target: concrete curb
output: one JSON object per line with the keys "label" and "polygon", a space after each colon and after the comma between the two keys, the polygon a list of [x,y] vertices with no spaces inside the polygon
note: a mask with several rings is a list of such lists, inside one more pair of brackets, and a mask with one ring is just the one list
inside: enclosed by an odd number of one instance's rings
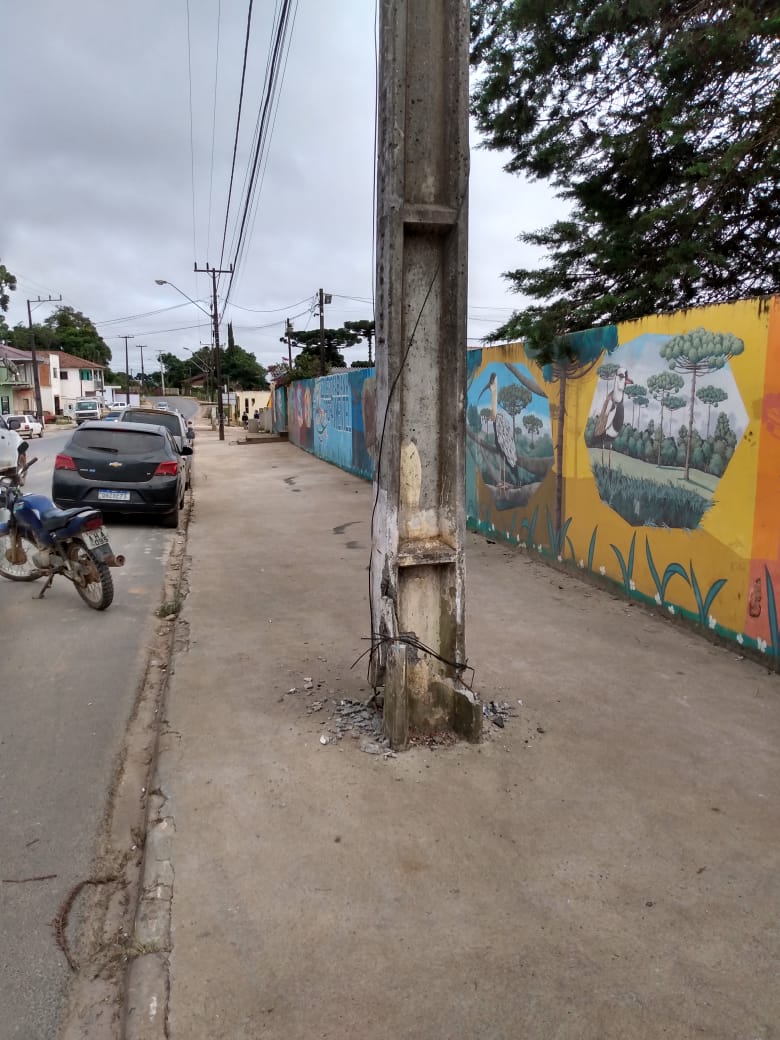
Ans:
{"label": "concrete curb", "polygon": [[[165,797],[152,790],[165,700],[172,670],[170,664],[183,631],[179,617],[162,618],[149,653],[121,759],[117,767],[95,870],[112,875],[113,884],[104,886],[90,912],[97,922],[90,944],[91,952],[83,958],[69,996],[62,1032],[62,1040],[115,1040],[124,1035],[126,1009],[132,981],[135,1003],[148,1009],[160,1007],[162,1013],[153,1016],[149,1028],[166,1021],[162,1010],[167,1007],[167,963],[162,960],[170,944],[170,894],[172,890],[172,866],[165,863],[165,849],[159,837],[166,831],[154,826],[144,839],[144,829],[157,822]],[[187,531],[192,511],[192,496],[189,492],[183,520],[170,549],[160,604],[178,603],[186,593],[188,568],[186,555]],[[166,1032],[128,1032],[131,1037],[165,1037]],[[153,997],[162,985],[164,999],[155,1004]],[[168,907],[159,914],[155,906]],[[147,1001],[140,995],[149,992]]]}
{"label": "concrete curb", "polygon": [[137,954],[131,962],[127,973],[124,1024],[124,1040],[156,1040],[167,1037],[167,1017],[169,986],[168,958],[171,948],[171,904],[173,895],[174,873],[170,848],[175,829],[173,818],[162,814],[167,800],[160,790],[156,788],[149,800],[143,879],[135,919],[133,945]]}
{"label": "concrete curb", "polygon": [[[152,766],[153,776],[147,806],[144,856],[130,948],[133,955],[126,972],[124,1002],[121,1024],[123,1040],[163,1040],[168,1037],[169,959],[171,951],[171,918],[175,874],[173,864],[172,847],[176,830],[174,816],[168,811],[169,803],[159,775],[159,755],[160,751],[159,734]],[[186,642],[186,624],[179,616],[171,646],[171,664]],[[187,584],[188,562],[185,554],[179,588]],[[169,678],[174,669],[169,667]]]}

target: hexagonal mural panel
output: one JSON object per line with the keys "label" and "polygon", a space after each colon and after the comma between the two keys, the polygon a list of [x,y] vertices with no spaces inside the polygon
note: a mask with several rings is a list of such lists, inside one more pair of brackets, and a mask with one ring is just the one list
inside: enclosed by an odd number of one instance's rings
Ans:
{"label": "hexagonal mural panel", "polygon": [[602,366],[584,434],[600,499],[632,525],[695,529],[714,501],[716,489],[747,426],[747,413],[730,369],[730,359],[744,351],[743,341],[731,333],[720,333],[700,328],[678,335],[644,334],[619,347]]}
{"label": "hexagonal mural panel", "polygon": [[532,392],[520,377],[524,377],[531,386],[537,382],[525,365],[494,362],[486,365],[473,379],[468,390],[467,428],[468,460],[478,471],[498,510],[514,509],[526,506],[553,465],[553,450],[549,405],[546,397]]}

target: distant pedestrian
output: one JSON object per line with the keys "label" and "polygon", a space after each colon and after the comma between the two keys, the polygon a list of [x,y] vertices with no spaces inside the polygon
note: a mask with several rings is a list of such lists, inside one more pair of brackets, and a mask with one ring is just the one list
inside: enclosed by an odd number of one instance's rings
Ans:
{"label": "distant pedestrian", "polygon": [[249,416],[247,411],[245,410],[242,416],[242,422],[244,429],[248,429]]}
{"label": "distant pedestrian", "polygon": [[253,417],[255,420],[259,420],[260,416],[260,414],[259,409],[255,409]]}

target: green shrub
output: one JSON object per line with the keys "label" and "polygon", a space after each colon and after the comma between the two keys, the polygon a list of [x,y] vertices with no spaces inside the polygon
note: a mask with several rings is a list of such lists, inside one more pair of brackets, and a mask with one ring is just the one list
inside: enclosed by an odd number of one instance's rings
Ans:
{"label": "green shrub", "polygon": [[691,530],[697,528],[704,514],[712,503],[695,492],[671,483],[661,483],[627,475],[616,469],[610,470],[606,465],[594,464],[593,472],[602,501],[633,526],[650,526],[687,529]]}

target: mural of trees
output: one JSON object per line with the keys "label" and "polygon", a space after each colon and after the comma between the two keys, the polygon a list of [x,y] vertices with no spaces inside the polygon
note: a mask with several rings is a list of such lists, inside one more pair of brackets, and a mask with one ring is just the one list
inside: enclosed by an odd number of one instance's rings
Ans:
{"label": "mural of trees", "polygon": [[[632,425],[636,426],[638,419],[637,410],[641,411],[641,407],[646,406],[649,402],[647,395],[647,388],[637,383],[632,383],[625,388],[625,396],[631,400],[632,406]],[[639,398],[643,399],[640,404]]]}
{"label": "mural of trees", "polygon": [[607,383],[606,390],[607,394],[610,389],[609,382],[614,379],[619,369],[619,365],[614,363],[605,363],[598,368],[597,373],[600,379],[604,380]]}
{"label": "mural of trees", "polygon": [[533,448],[535,437],[543,428],[543,422],[534,414],[523,416],[522,423],[531,439],[531,445]]}
{"label": "mural of trees", "polygon": [[[674,336],[661,347],[660,354],[666,360],[673,372],[681,371],[691,375],[689,418],[689,428],[693,429],[697,377],[724,368],[730,359],[744,351],[744,342],[732,333],[719,333],[711,332],[700,327],[694,331]],[[689,479],[692,438],[689,438],[685,462],[684,479]]]}
{"label": "mural of trees", "polygon": [[510,384],[500,389],[498,393],[498,405],[511,416],[512,421],[513,439],[516,439],[516,416],[522,412],[531,403],[532,397],[531,391],[526,386]]}
{"label": "mural of trees", "polygon": [[468,425],[473,431],[478,433],[481,428],[481,421],[479,411],[476,405],[472,403],[468,406],[467,413],[467,421]]}
{"label": "mural of trees", "polygon": [[668,407],[668,402],[684,387],[684,379],[676,372],[664,371],[650,376],[647,382],[648,393],[661,405],[659,425],[658,449],[657,462],[660,466],[661,460],[663,436],[663,425],[664,409]]}
{"label": "mural of trees", "polygon": [[707,419],[706,437],[709,438],[710,431],[711,411],[712,407],[718,408],[721,403],[728,399],[728,395],[726,391],[719,387],[712,385],[708,385],[700,388],[696,393],[696,396],[700,401],[708,406]]}
{"label": "mural of trees", "polygon": [[669,427],[669,437],[673,438],[672,421],[673,413],[685,407],[688,402],[686,398],[679,396],[673,396],[666,401],[666,408],[670,414]]}

